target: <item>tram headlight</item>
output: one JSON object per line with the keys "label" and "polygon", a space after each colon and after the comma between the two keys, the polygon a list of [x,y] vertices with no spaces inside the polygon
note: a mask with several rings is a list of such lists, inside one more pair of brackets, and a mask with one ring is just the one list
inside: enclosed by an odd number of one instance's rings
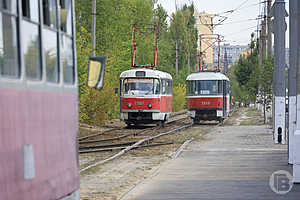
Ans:
{"label": "tram headlight", "polygon": [[148,104],[148,108],[152,108],[152,104],[150,104],[152,103]]}
{"label": "tram headlight", "polygon": [[131,108],[132,106],[132,104],[130,102],[128,105],[128,108]]}

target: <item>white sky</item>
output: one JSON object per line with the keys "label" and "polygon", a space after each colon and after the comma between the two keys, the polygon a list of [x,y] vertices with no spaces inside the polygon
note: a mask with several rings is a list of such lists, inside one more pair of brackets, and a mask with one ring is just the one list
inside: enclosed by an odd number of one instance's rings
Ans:
{"label": "white sky", "polygon": [[[247,45],[250,41],[250,37],[251,33],[256,31],[257,27],[257,20],[258,16],[263,10],[263,4],[259,4],[259,2],[263,2],[265,0],[158,0],[158,4],[160,4],[168,11],[169,17],[175,10],[175,2],[177,2],[177,6],[178,8],[182,7],[185,3],[189,5],[192,2],[194,2],[195,8],[200,12],[204,11],[211,14],[217,14],[225,12],[231,10],[235,10],[233,13],[221,14],[226,16],[229,18],[224,21],[224,25],[217,26],[214,30],[214,34],[220,34],[224,36],[227,43],[236,44]],[[288,0],[285,0],[286,4],[286,9],[288,12]],[[215,19],[214,23],[216,23],[218,18]],[[285,19],[288,25],[288,18]],[[288,37],[288,31],[286,35]]]}

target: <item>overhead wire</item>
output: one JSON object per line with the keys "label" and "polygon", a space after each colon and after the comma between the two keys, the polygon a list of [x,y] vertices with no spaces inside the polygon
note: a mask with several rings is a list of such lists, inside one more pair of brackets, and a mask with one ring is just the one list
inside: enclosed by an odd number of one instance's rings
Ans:
{"label": "overhead wire", "polygon": [[238,6],[234,9],[226,11],[216,14],[214,15],[219,15],[224,14],[229,15],[238,10],[241,8],[243,8],[241,7],[249,1],[250,0],[246,0],[244,1]]}
{"label": "overhead wire", "polygon": [[255,21],[261,18],[254,18],[252,19],[247,19],[243,20],[233,21],[227,23],[219,24],[222,25],[227,25],[241,23]]}
{"label": "overhead wire", "polygon": [[253,26],[243,29],[239,30],[238,31],[226,34],[225,36],[228,36],[231,35],[229,36],[233,35],[243,32],[247,30],[248,30],[258,27],[256,26],[257,25]]}

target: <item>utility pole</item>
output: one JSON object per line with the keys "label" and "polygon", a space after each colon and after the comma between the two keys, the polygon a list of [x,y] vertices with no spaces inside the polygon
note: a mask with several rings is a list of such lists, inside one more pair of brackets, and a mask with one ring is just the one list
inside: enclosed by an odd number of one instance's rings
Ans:
{"label": "utility pole", "polygon": [[92,53],[94,57],[96,54],[96,0],[93,0],[92,3]]}
{"label": "utility pole", "polygon": [[188,64],[188,71],[187,69],[188,73],[189,75],[191,70],[189,69],[191,68],[190,63],[190,54],[191,54],[189,49],[188,54],[188,61],[187,66]]}
{"label": "utility pole", "polygon": [[260,41],[259,45],[260,49],[259,48],[260,53],[259,56],[260,54],[259,63],[260,67],[264,68],[263,67],[263,62],[266,56],[266,14],[265,10],[266,6],[265,6],[266,4],[264,3],[265,8],[264,6],[263,20],[261,24],[260,37]]}
{"label": "utility pole", "polygon": [[[299,153],[300,147],[300,59],[300,52],[298,47],[298,53],[296,73],[296,87],[297,103],[296,130],[294,133],[293,141],[293,156],[294,160],[293,171],[293,182],[296,183],[300,183],[300,151]],[[296,41],[292,42],[297,43],[296,45],[300,46],[300,34],[299,36],[300,30],[299,31],[300,23],[300,3],[298,3],[297,8],[297,19],[294,20],[297,20],[298,37]],[[298,2],[298,0],[294,0],[294,1],[290,1],[290,3]],[[292,26],[295,24],[293,23],[290,25]]]}
{"label": "utility pole", "polygon": [[[264,64],[266,57],[266,38],[267,40],[266,33],[266,25],[267,21],[266,10],[266,1],[264,4],[264,9],[262,25],[261,38],[261,56],[261,66],[264,70],[265,66]],[[263,107],[264,121],[264,125],[266,122],[266,89],[264,86],[263,91]]]}
{"label": "utility pole", "polygon": [[290,50],[289,63],[288,82],[289,110],[288,114],[289,114],[288,120],[289,146],[289,163],[293,165],[294,143],[294,133],[296,129],[296,113],[297,115],[296,108],[297,110],[296,101],[296,82],[297,78],[296,75],[297,71],[298,49],[298,41],[299,35],[298,28],[297,15],[299,14],[299,10],[297,10],[298,4],[298,0],[290,0],[289,5],[289,11],[290,15],[289,20],[290,25],[289,28],[290,39],[289,44]]}
{"label": "utility pole", "polygon": [[[267,19],[266,14],[266,10],[265,8],[264,11],[262,25],[262,39],[261,37],[262,41],[261,45],[262,47],[262,61],[263,63],[266,57],[266,38],[267,40],[266,33],[266,27]],[[265,7],[266,9],[266,4],[265,3]]]}
{"label": "utility pole", "polygon": [[226,48],[225,46],[224,60],[224,74],[226,75],[228,72],[228,57]]}
{"label": "utility pole", "polygon": [[285,106],[286,87],[285,80],[285,68],[286,64],[285,59],[285,46],[286,48],[285,39],[285,34],[287,26],[286,25],[285,18],[287,15],[285,8],[285,0],[275,0],[274,7],[274,41],[275,49],[274,53],[275,55],[274,78],[273,76],[274,84],[274,92],[275,100],[273,103],[275,104],[274,115],[274,119],[275,123],[274,128],[274,139],[275,143],[280,143],[285,145],[286,141]]}
{"label": "utility pole", "polygon": [[218,63],[217,72],[220,72],[220,59],[221,61],[220,56],[220,52],[221,54],[220,49],[220,44],[221,40],[220,39],[220,35],[217,36],[218,46]]}
{"label": "utility pole", "polygon": [[202,52],[203,54],[202,49],[202,37],[203,36],[199,35],[199,70],[197,71],[202,71]]}
{"label": "utility pole", "polygon": [[[176,60],[175,67],[176,73],[176,77],[178,77],[178,73],[179,69],[178,64],[178,31],[177,33],[178,29],[179,28],[176,28],[176,45],[175,43],[176,47]],[[177,8],[178,10],[177,5],[177,0],[175,0],[176,13],[177,15]],[[176,25],[177,27],[177,22],[176,21]]]}
{"label": "utility pole", "polygon": [[178,41],[177,40],[179,39],[176,39],[176,61],[175,65],[176,73],[176,77],[178,77]]}
{"label": "utility pole", "polygon": [[258,60],[259,63],[259,67],[262,67],[263,60],[262,49],[262,38],[263,38],[262,34],[262,30],[259,30],[259,41],[258,39],[259,43],[259,59],[258,57],[259,61]]}
{"label": "utility pole", "polygon": [[267,55],[268,57],[272,56],[272,27],[271,12],[272,0],[267,0]]}

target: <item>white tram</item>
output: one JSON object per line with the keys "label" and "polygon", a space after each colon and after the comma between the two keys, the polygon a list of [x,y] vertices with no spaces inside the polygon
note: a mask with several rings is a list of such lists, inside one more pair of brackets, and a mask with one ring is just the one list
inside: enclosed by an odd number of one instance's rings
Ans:
{"label": "white tram", "polygon": [[230,100],[229,79],[224,74],[217,72],[197,72],[199,73],[194,73],[188,76],[186,80],[187,84],[187,96],[186,96],[189,115],[193,119],[194,123],[198,123],[201,120],[217,120],[221,122],[228,116],[230,108]]}
{"label": "white tram", "polygon": [[165,122],[169,117],[172,111],[172,78],[170,74],[157,70],[145,68],[137,68],[128,70],[121,73],[120,78],[120,117],[127,125],[150,124],[154,123],[161,124]]}

